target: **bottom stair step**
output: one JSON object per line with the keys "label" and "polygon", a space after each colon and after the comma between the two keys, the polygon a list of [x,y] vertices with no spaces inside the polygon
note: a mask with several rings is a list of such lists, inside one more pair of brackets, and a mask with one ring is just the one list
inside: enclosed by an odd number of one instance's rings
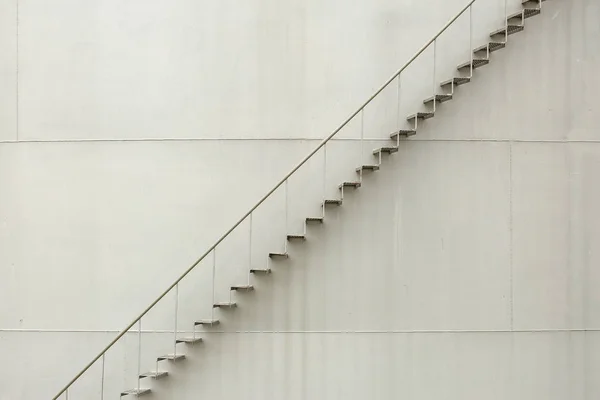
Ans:
{"label": "bottom stair step", "polygon": [[137,397],[145,395],[151,393],[151,389],[130,389],[120,393],[120,397],[132,395]]}
{"label": "bottom stair step", "polygon": [[140,375],[139,376],[140,379],[147,378],[160,379],[168,376],[168,372],[164,371],[149,371],[151,372],[147,372]]}
{"label": "bottom stair step", "polygon": [[199,343],[203,341],[203,339],[199,337],[193,338],[193,337],[191,338],[180,338],[176,340],[177,345],[178,344],[181,343],[190,344],[194,344]]}

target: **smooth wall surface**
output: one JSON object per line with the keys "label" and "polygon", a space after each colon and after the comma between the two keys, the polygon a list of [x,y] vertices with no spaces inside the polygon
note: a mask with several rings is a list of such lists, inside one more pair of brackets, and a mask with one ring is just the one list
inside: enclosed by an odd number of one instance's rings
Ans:
{"label": "smooth wall surface", "polygon": [[[431,93],[433,66],[429,50],[403,75],[400,103],[393,85],[328,146],[325,177],[321,152],[289,182],[287,231],[284,190],[280,190],[242,226],[217,249],[213,278],[211,254],[179,287],[177,328],[188,336],[194,320],[218,315],[222,325],[203,334],[204,344],[186,349],[187,361],[163,366],[171,377],[151,384],[157,399],[212,397],[258,399],[405,398],[594,399],[600,395],[600,271],[600,186],[600,111],[593,95],[598,91],[600,6],[591,0],[547,0],[542,14],[527,21],[525,32],[512,36],[508,48],[493,54],[491,64],[478,70],[471,84],[459,87],[452,102],[444,103],[416,136],[401,143],[399,153],[384,158],[381,171],[365,175],[362,188],[345,192],[343,207],[327,209],[326,224],[308,227],[307,241],[288,244],[290,259],[271,262],[271,276],[250,278],[257,291],[233,296],[239,307],[232,311],[213,311],[211,303],[229,300],[229,285],[247,282],[249,266],[265,267],[269,251],[283,250],[285,234],[301,232],[303,217],[319,215],[324,184],[327,197],[337,195],[337,183],[356,178],[352,170],[376,147],[389,144],[385,137]],[[50,397],[316,144],[380,83],[438,30],[463,4],[459,2],[369,2],[342,4],[334,1],[232,4],[69,2],[22,1],[2,6],[2,78],[0,139],[0,353],[8,361],[0,365],[0,399],[41,399]],[[99,363],[72,388],[69,399],[113,397],[137,384],[138,334],[131,331],[106,355],[104,387]],[[155,357],[173,350],[175,296],[171,292],[143,321],[141,372],[155,368]],[[438,43],[435,72],[439,82],[450,77],[456,64],[468,58],[468,19],[458,21]],[[473,48],[484,42],[486,33],[501,25],[505,4],[491,1],[474,13]],[[509,2],[511,12],[520,2]]]}

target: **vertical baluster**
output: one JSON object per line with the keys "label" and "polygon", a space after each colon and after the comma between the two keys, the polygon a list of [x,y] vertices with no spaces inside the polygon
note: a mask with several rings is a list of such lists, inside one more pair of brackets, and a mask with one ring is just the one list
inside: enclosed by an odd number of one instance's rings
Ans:
{"label": "vertical baluster", "polygon": [[470,33],[469,42],[470,64],[470,74],[469,78],[473,78],[473,15],[472,11],[473,7],[472,3],[469,7],[469,17],[470,27],[469,26]]}
{"label": "vertical baluster", "polygon": [[362,108],[360,114],[361,123],[360,130],[360,162],[359,169],[360,167],[359,177],[359,181],[362,182],[363,170],[362,165],[363,167],[363,161],[364,139],[364,108]]}
{"label": "vertical baluster", "polygon": [[437,39],[435,39],[433,43],[433,111],[435,114],[436,108],[436,102],[437,104],[436,97],[436,63],[437,43]]}
{"label": "vertical baluster", "polygon": [[504,20],[505,22],[505,43],[509,42],[508,41],[508,18],[507,20],[508,14],[508,9],[507,4],[508,0],[505,0],[504,5],[505,16]]}
{"label": "vertical baluster", "polygon": [[251,213],[249,217],[249,241],[248,262],[248,268],[247,281],[248,287],[250,284],[250,277],[251,273],[250,272],[252,268],[252,241],[253,219],[253,213]]}
{"label": "vertical baluster", "polygon": [[104,390],[105,370],[105,354],[102,355],[102,359],[101,366],[102,364],[101,375],[101,389],[100,394],[101,392],[100,400],[104,400]]}
{"label": "vertical baluster", "polygon": [[397,130],[398,134],[396,136],[396,146],[399,146],[400,139],[401,121],[400,123],[401,102],[401,73],[399,73],[397,77],[398,82],[397,83]]}
{"label": "vertical baluster", "polygon": [[141,338],[142,340],[142,320],[141,317],[138,323],[138,358],[137,379],[137,386],[138,392],[141,388],[141,381],[140,377],[141,373],[141,359],[142,343]]}
{"label": "vertical baluster", "polygon": [[176,357],[177,351],[177,343],[178,321],[178,307],[179,287],[179,283],[177,283],[175,287],[175,305],[174,326],[174,340],[173,338],[174,351],[173,353]]}
{"label": "vertical baluster", "polygon": [[284,253],[287,254],[288,247],[288,243],[287,236],[289,232],[288,230],[289,226],[289,179],[286,179],[285,182],[284,192],[285,200],[285,235],[286,239],[284,242]]}
{"label": "vertical baluster", "polygon": [[325,205],[326,195],[326,185],[327,157],[327,142],[323,147],[323,152],[324,156],[323,163],[323,198],[322,205],[323,203],[322,212],[322,217],[324,220],[325,214],[325,209],[326,209]]}
{"label": "vertical baluster", "polygon": [[68,400],[69,398],[69,391],[68,387],[65,391],[65,399]]}
{"label": "vertical baluster", "polygon": [[216,304],[215,297],[215,285],[216,265],[216,246],[213,250],[213,255],[212,276],[212,298],[211,317],[211,321],[214,321],[215,317],[214,318],[215,313],[215,309],[214,304]]}

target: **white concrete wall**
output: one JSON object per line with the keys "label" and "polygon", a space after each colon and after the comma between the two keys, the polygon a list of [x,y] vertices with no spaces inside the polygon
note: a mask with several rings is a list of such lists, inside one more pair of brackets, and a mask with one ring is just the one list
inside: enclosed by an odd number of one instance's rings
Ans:
{"label": "white concrete wall", "polygon": [[[463,5],[464,1],[376,2],[295,1],[234,3],[73,1],[6,0],[0,4],[0,350],[0,400],[49,398],[293,165],[437,31]],[[153,386],[156,399],[227,398],[434,398],[596,399],[600,394],[599,272],[600,204],[600,112],[594,94],[600,90],[600,44],[600,5],[593,0],[548,0],[543,15],[527,20],[527,28],[478,72],[472,84],[459,88],[455,100],[442,106],[435,117],[355,193],[349,193],[343,207],[330,213],[326,225],[310,228],[307,242],[290,245],[290,260],[277,263],[270,278],[254,278],[256,293],[237,296],[238,310],[219,314],[223,325],[206,335],[206,343],[189,351],[186,363],[169,367],[171,378]],[[318,214],[322,183],[322,157],[316,157],[290,183],[290,231],[299,231],[303,217]],[[248,225],[244,225],[217,251],[216,300],[226,300],[230,284],[244,281],[248,264]],[[254,217],[252,265],[264,266],[266,253],[283,247],[283,192],[278,192]],[[179,288],[179,330],[189,330],[194,319],[210,316],[212,275],[208,259]],[[344,179],[351,179],[360,154],[360,121],[353,121],[328,148],[328,195]],[[152,369],[152,359],[171,348],[174,300],[171,294],[143,321],[143,369]],[[105,399],[134,385],[137,363],[137,335],[131,332],[107,355]],[[384,139],[397,125],[397,95],[393,86],[364,113],[366,143],[364,152],[388,142]],[[436,80],[449,78],[455,65],[469,56],[468,19],[462,18],[437,44]],[[429,51],[403,76],[400,112],[403,117],[431,93],[433,62]],[[503,1],[479,0],[474,15],[474,46],[484,43],[485,33],[502,25]],[[72,390],[70,399],[100,398],[100,366],[95,366]],[[519,1],[509,1],[509,10],[518,9]]]}

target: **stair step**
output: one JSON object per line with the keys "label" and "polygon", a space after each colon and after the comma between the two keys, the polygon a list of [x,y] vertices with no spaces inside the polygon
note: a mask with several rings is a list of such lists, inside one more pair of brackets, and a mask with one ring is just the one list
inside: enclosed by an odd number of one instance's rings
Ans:
{"label": "stair step", "polygon": [[306,223],[323,223],[324,221],[323,217],[307,217],[306,219]]}
{"label": "stair step", "polygon": [[272,273],[272,271],[269,267],[269,269],[252,269],[251,268],[250,273],[262,275],[266,275]]}
{"label": "stair step", "polygon": [[168,376],[168,372],[164,371],[149,371],[151,372],[147,372],[140,375],[139,376],[140,379],[147,378],[160,379]]}
{"label": "stair step", "polygon": [[[528,3],[532,4],[540,6],[539,5],[539,1],[537,0],[522,0],[522,5],[528,4]],[[547,0],[542,0],[542,2],[543,2]]]}
{"label": "stair step", "polygon": [[356,172],[367,171],[379,171],[379,165],[361,165],[360,167],[356,168]]}
{"label": "stair step", "polygon": [[522,10],[520,11],[507,16],[507,21],[514,19],[519,19],[523,20],[524,18],[524,10]]}
{"label": "stair step", "polygon": [[237,307],[237,304],[234,302],[219,302],[221,303],[217,303],[213,304],[213,308],[232,309]]}
{"label": "stair step", "polygon": [[289,255],[286,253],[278,253],[272,252],[274,253],[269,253],[269,258],[289,258]]}
{"label": "stair step", "polygon": [[524,11],[524,16],[526,19],[532,17],[541,13],[541,9],[539,8],[525,8]]}
{"label": "stair step", "polygon": [[190,344],[194,344],[199,343],[203,341],[203,339],[199,337],[194,338],[194,337],[190,338],[180,338],[176,340],[177,345],[178,344],[181,343]]}
{"label": "stair step", "polygon": [[220,324],[220,321],[217,319],[207,319],[205,320],[200,320],[195,322],[194,324],[195,326],[199,325],[206,326],[216,326]]}
{"label": "stair step", "polygon": [[151,389],[132,389],[124,391],[120,395],[121,397],[131,395],[138,397],[141,396],[151,393]]}
{"label": "stair step", "polygon": [[180,361],[185,359],[186,357],[185,355],[181,354],[168,354],[158,357],[157,356],[157,361],[165,361],[163,360],[170,361]]}
{"label": "stair step", "polygon": [[493,52],[503,48],[506,46],[506,42],[489,42],[489,43],[479,47],[474,50],[474,53],[485,51],[487,52],[489,47],[489,52]]}
{"label": "stair step", "polygon": [[440,86],[443,87],[448,85],[452,85],[459,86],[470,82],[470,78],[468,77],[455,77],[453,78],[448,80],[441,83]]}
{"label": "stair step", "polygon": [[254,290],[254,286],[252,285],[237,285],[235,286],[231,286],[231,289],[232,291],[245,292],[253,291]]}
{"label": "stair step", "polygon": [[[474,58],[472,61],[473,69],[475,69],[485,65],[489,64],[489,59],[482,59]],[[456,70],[460,70],[466,68],[470,68],[471,66],[471,61],[468,61],[459,65]]]}
{"label": "stair step", "polygon": [[450,94],[437,94],[433,96],[424,100],[423,103],[427,105],[427,104],[432,103],[435,101],[439,103],[442,103],[451,100],[453,96]]}
{"label": "stair step", "polygon": [[[517,25],[509,24],[508,27],[508,34],[510,35],[524,30],[524,26],[522,25]],[[492,37],[498,35],[505,35],[506,29],[506,27],[502,28],[491,33],[490,32],[490,37]]]}
{"label": "stair step", "polygon": [[297,240],[306,240],[306,239],[305,235],[287,235],[287,239],[288,241]]}
{"label": "stair step", "polygon": [[399,135],[404,137],[408,137],[413,136],[418,132],[416,130],[412,129],[410,130],[402,129],[398,131],[391,134],[390,137],[390,138],[395,139]]}
{"label": "stair step", "polygon": [[415,119],[415,118],[422,119],[428,119],[434,117],[434,113],[432,112],[418,112],[418,113],[410,115],[407,117],[407,121],[411,121]]}
{"label": "stair step", "polygon": [[357,188],[361,187],[361,182],[354,181],[356,182],[344,182],[337,187],[340,189],[347,187]]}
{"label": "stair step", "polygon": [[[393,147],[383,147],[373,150],[373,154],[376,155],[380,153],[385,153],[390,154],[398,152],[398,147],[391,146]],[[394,135],[394,138],[397,134],[398,133],[392,135]]]}
{"label": "stair step", "polygon": [[340,199],[327,199],[324,201],[324,205],[342,205],[342,202],[344,202]]}

